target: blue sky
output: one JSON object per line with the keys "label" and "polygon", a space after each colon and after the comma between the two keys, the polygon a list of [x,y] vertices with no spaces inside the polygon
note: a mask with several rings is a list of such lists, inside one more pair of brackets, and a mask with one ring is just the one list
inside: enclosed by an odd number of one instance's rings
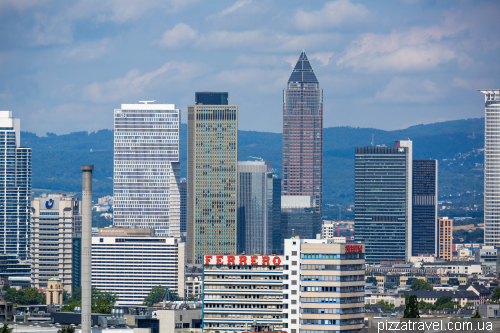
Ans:
{"label": "blue sky", "polygon": [[113,110],[123,103],[134,103],[140,100],[156,100],[162,103],[175,103],[183,112],[183,123],[187,106],[193,103],[195,90],[229,91],[230,103],[239,105],[239,129],[282,132],[282,92],[301,50],[305,49],[324,92],[324,127],[340,126],[371,127],[390,130],[423,123],[484,116],[484,98],[477,88],[500,88],[500,1],[421,0],[365,1],[259,0],[215,1],[187,0],[80,0],[66,1],[44,0],[0,0],[0,110],[13,110],[15,118],[21,118],[22,129],[42,135],[48,132],[60,134],[76,131],[92,131],[113,127]]}

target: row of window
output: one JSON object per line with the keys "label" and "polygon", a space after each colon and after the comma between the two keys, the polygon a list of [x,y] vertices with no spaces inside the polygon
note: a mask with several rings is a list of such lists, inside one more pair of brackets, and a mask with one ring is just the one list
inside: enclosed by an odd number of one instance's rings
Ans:
{"label": "row of window", "polygon": [[301,311],[302,314],[345,314],[360,313],[364,313],[365,311],[365,307],[363,306],[364,307],[346,308],[302,308]]}
{"label": "row of window", "polygon": [[360,296],[362,297],[354,297],[334,298],[312,297],[302,297],[301,300],[302,303],[336,303],[340,304],[347,303],[357,303],[364,302],[364,296]]}
{"label": "row of window", "polygon": [[362,253],[348,253],[344,254],[302,254],[301,258],[304,259],[325,259],[335,260],[356,259],[364,259],[364,254]]}
{"label": "row of window", "polygon": [[364,324],[364,318],[355,318],[351,319],[301,319],[301,324],[308,325],[347,325],[360,324]]}
{"label": "row of window", "polygon": [[357,270],[364,270],[366,265],[362,264],[350,265],[318,265],[304,264],[300,266],[302,270],[338,270],[342,271]]}
{"label": "row of window", "polygon": [[363,281],[364,279],[364,275],[347,275],[343,276],[327,275],[304,275],[300,277],[302,281],[336,281],[340,282],[353,281]]}
{"label": "row of window", "polygon": [[301,289],[302,292],[359,292],[364,291],[364,286],[355,286],[343,287],[321,286],[322,287],[314,286],[302,286]]}

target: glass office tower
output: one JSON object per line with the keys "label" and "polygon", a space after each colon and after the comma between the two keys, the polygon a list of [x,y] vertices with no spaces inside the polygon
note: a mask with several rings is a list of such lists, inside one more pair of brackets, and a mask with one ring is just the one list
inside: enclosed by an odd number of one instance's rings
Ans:
{"label": "glass office tower", "polygon": [[437,254],[437,230],[438,226],[437,213],[438,183],[438,164],[437,160],[413,160],[413,171],[412,202],[412,243],[412,255],[417,256],[423,254]]}
{"label": "glass office tower", "polygon": [[284,90],[283,130],[283,196],[312,196],[315,201],[315,209],[321,216],[322,208],[322,137],[323,115],[323,102],[322,89],[319,89],[319,83],[304,51],[303,50],[289,79],[287,89]]}
{"label": "glass office tower", "polygon": [[246,161],[242,162],[238,162],[238,253],[244,252],[247,254],[271,254],[273,249],[273,232],[275,224],[279,224],[280,216],[275,214],[276,206],[280,208],[281,197],[277,198],[274,194],[276,191],[273,186],[279,186],[279,192],[281,189],[281,184],[276,184],[273,174],[272,163],[261,161]]}
{"label": "glass office tower", "polygon": [[188,107],[188,146],[187,167],[188,196],[186,254],[187,263],[194,264],[201,264],[203,255],[224,254],[234,254],[237,250],[237,139],[238,107],[234,105],[228,105],[223,93],[218,99],[210,96],[211,92],[205,92],[196,94],[197,102],[209,95],[211,102],[216,100],[227,104],[198,104]]}
{"label": "glass office tower", "polygon": [[366,249],[366,262],[373,264],[381,261],[401,259],[408,260],[411,255],[411,218],[412,156],[411,141],[398,141],[395,147],[378,146],[374,147],[355,147],[355,240],[365,243]]}
{"label": "glass office tower", "polygon": [[29,257],[30,251],[30,234],[31,230],[30,226],[31,206],[31,148],[20,147],[20,119],[13,119],[11,111],[0,111],[0,253],[17,254],[20,260],[25,260]]}
{"label": "glass office tower", "polygon": [[123,226],[154,229],[156,235],[180,237],[180,168],[179,157],[180,111],[172,104],[155,104],[151,101],[144,101],[139,104],[122,104],[120,109],[115,110],[114,133],[114,207],[113,222],[115,226]]}
{"label": "glass office tower", "polygon": [[500,89],[490,89],[486,90],[478,90],[485,94],[485,140],[484,173],[484,243],[487,246],[500,246],[500,125]]}

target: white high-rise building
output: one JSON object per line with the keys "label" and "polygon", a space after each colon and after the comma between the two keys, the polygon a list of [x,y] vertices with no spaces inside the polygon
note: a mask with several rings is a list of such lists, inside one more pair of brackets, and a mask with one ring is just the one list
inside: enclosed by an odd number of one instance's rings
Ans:
{"label": "white high-rise building", "polygon": [[179,158],[180,110],[176,109],[174,104],[155,104],[151,101],[141,101],[140,104],[122,104],[121,109],[115,109],[114,117],[114,225],[154,229],[157,236],[180,236],[180,167]]}
{"label": "white high-rise building", "polygon": [[12,111],[0,111],[0,253],[18,254],[19,259],[24,260],[28,259],[30,248],[30,223],[31,203],[30,199],[31,193],[31,148],[20,147],[20,119],[16,119],[12,117]]}
{"label": "white high-rise building", "polygon": [[484,168],[484,244],[488,246],[500,246],[500,151],[500,89],[493,89],[489,90],[478,90],[485,94],[485,145]]}

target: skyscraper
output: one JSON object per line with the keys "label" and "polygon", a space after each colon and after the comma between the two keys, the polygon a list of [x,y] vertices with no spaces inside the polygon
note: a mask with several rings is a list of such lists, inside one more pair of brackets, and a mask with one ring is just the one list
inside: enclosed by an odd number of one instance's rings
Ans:
{"label": "skyscraper", "polygon": [[0,253],[18,254],[19,259],[24,260],[28,258],[30,251],[30,226],[31,204],[30,200],[31,192],[31,148],[20,147],[20,119],[13,119],[11,111],[0,111]]}
{"label": "skyscraper", "polygon": [[213,103],[220,100],[220,104],[198,104],[188,107],[188,154],[187,159],[188,165],[187,172],[188,190],[187,235],[186,243],[187,263],[200,264],[204,255],[237,253],[237,152],[238,106],[227,104],[227,93],[202,92],[195,95],[197,103],[209,101]]}
{"label": "skyscraper", "polygon": [[321,216],[322,208],[322,140],[323,118],[323,102],[322,89],[319,89],[319,83],[304,51],[303,50],[288,81],[287,89],[284,90],[283,126],[283,196],[301,195],[314,197],[316,210]]}
{"label": "skyscraper", "polygon": [[82,220],[80,200],[63,194],[43,194],[32,201],[32,211],[31,268],[31,276],[33,286],[40,289],[46,289],[49,278],[58,277],[61,281],[62,288],[68,292],[72,292],[78,288],[72,285],[74,281],[80,282],[78,278],[74,279],[73,274],[79,274],[80,270],[73,271],[75,261],[79,262],[80,258],[74,258],[73,245],[73,239],[76,234],[81,238],[82,226]]}
{"label": "skyscraper", "polygon": [[261,161],[243,161],[238,163],[238,242],[238,253],[244,252],[247,254],[271,254],[273,250],[273,231],[280,222],[280,216],[276,212],[276,207],[280,208],[281,204],[281,197],[273,195],[276,192],[275,185],[281,190],[281,184],[276,184],[273,174],[272,163]]}
{"label": "skyscraper", "polygon": [[154,229],[157,236],[180,236],[180,200],[179,185],[180,181],[179,140],[180,112],[173,104],[151,104],[155,101],[141,101],[140,104],[122,104],[121,109],[115,109],[114,137],[114,225]]}
{"label": "skyscraper", "polygon": [[417,256],[421,254],[437,254],[437,214],[438,180],[438,164],[437,160],[413,160],[412,211],[412,255]]}
{"label": "skyscraper", "polygon": [[484,242],[486,246],[500,246],[500,131],[498,125],[500,122],[500,89],[478,90],[485,94],[485,145],[484,168]]}
{"label": "skyscraper", "polygon": [[366,249],[366,263],[378,263],[383,260],[393,260],[398,259],[409,260],[412,250],[412,141],[397,141],[395,147],[356,147],[355,152],[355,239],[365,243]]}
{"label": "skyscraper", "polygon": [[439,252],[437,257],[451,262],[452,258],[453,230],[453,220],[447,217],[439,218]]}

